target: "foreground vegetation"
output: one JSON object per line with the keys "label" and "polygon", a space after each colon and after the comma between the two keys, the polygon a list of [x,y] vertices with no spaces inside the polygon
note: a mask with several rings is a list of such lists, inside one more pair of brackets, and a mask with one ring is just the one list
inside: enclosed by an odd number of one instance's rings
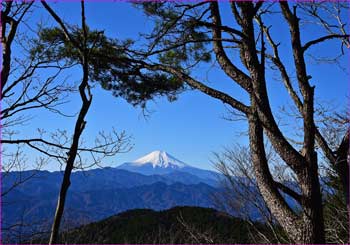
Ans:
{"label": "foreground vegetation", "polygon": [[[202,243],[244,243],[263,242],[256,234],[256,232],[248,222],[233,217],[225,213],[210,208],[192,207],[187,206],[183,207],[175,207],[171,209],[162,211],[156,211],[148,209],[138,209],[127,211],[98,222],[92,223],[62,234],[59,239],[59,243],[78,244],[105,244],[136,243],[145,243],[149,244],[170,243],[180,244],[187,243],[195,244]],[[254,228],[263,231],[268,229],[263,224],[255,223]],[[47,236],[41,240],[32,241],[32,243],[47,243]]]}

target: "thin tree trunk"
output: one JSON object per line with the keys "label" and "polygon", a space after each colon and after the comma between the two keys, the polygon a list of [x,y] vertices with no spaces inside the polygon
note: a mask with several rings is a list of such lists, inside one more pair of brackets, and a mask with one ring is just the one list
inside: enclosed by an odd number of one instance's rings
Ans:
{"label": "thin tree trunk", "polygon": [[[84,119],[87,113],[91,103],[91,99],[84,101],[77,120],[76,122],[74,135],[73,138],[73,142],[70,149],[68,158],[64,173],[63,181],[62,182],[57,204],[56,210],[52,227],[50,237],[49,244],[53,244],[57,243],[58,235],[61,222],[64,210],[65,202],[67,194],[68,189],[70,185],[70,176],[73,169],[79,143],[79,139],[81,134],[84,129],[86,123]],[[85,86],[80,86],[80,91],[84,93]]]}
{"label": "thin tree trunk", "polygon": [[82,68],[83,68],[83,77],[79,89],[80,96],[82,101],[82,105],[76,123],[73,137],[73,141],[68,154],[68,157],[60,192],[58,200],[54,219],[50,236],[49,244],[53,244],[57,243],[59,233],[59,229],[61,222],[64,210],[65,202],[68,189],[70,185],[70,178],[74,165],[75,159],[77,155],[80,137],[84,129],[86,124],[85,117],[88,111],[91,104],[92,98],[88,82],[89,76],[88,58],[87,41],[87,32],[85,20],[85,12],[84,1],[82,0],[81,3],[81,14],[83,34],[83,47],[81,48],[70,36],[62,21],[45,2],[42,2],[44,6],[51,14],[61,26],[65,33],[67,37],[76,47],[80,51]]}
{"label": "thin tree trunk", "polygon": [[68,163],[65,169],[64,176],[62,183],[59,195],[55,214],[50,236],[49,244],[53,244],[57,243],[60,225],[64,210],[65,202],[68,189],[70,185],[70,174],[73,168],[69,167],[68,167]]}
{"label": "thin tree trunk", "polygon": [[88,76],[84,68],[84,77],[81,84],[79,88],[81,97],[83,102],[78,118],[75,125],[75,129],[74,133],[73,140],[69,153],[66,166],[65,168],[64,175],[58,200],[54,220],[52,227],[49,244],[53,244],[57,243],[58,234],[59,232],[59,228],[63,214],[67,192],[70,185],[70,176],[74,166],[74,162],[76,157],[79,143],[79,139],[81,134],[84,129],[86,123],[84,120],[90,106],[92,99],[91,94],[88,100],[86,96],[85,91],[88,85]]}

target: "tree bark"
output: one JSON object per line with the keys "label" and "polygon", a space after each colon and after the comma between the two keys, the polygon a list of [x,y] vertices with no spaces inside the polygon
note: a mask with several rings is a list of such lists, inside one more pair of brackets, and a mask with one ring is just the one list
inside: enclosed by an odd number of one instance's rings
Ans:
{"label": "tree bark", "polygon": [[[313,163],[304,169],[302,175],[298,177],[302,193],[302,222],[301,243],[307,243],[320,244],[325,243],[325,237],[324,226],[323,213],[322,198],[319,181],[318,175],[317,158],[315,152],[314,156]],[[304,164],[308,166],[308,163]]]}
{"label": "tree bark", "polygon": [[299,243],[301,242],[300,233],[300,225],[299,218],[288,205],[283,198],[277,188],[274,181],[269,169],[267,159],[266,159],[263,136],[263,129],[261,123],[258,118],[259,117],[255,114],[249,116],[248,120],[249,124],[249,137],[251,156],[255,174],[256,179],[259,190],[271,212],[287,233],[288,235],[294,242]]}
{"label": "tree bark", "polygon": [[[262,21],[262,13],[257,13],[264,1],[252,2],[231,1],[231,6],[235,20],[241,29],[230,28],[229,33],[233,35],[232,39],[237,43],[240,54],[241,62],[247,70],[242,70],[230,59],[222,40],[223,27],[221,21],[218,3],[214,0],[210,5],[212,23],[203,23],[200,19],[197,24],[211,29],[212,35],[212,47],[218,63],[223,71],[250,96],[250,106],[245,104],[228,94],[208,86],[194,79],[187,73],[183,69],[155,63],[149,64],[144,61],[138,62],[148,70],[160,70],[174,75],[196,89],[231,106],[247,116],[249,125],[249,137],[252,160],[258,187],[267,205],[271,212],[291,239],[298,243],[324,243],[325,239],[321,192],[318,174],[318,162],[315,147],[316,140],[327,157],[335,155],[329,147],[316,127],[314,120],[314,87],[310,85],[304,54],[305,50],[311,45],[332,38],[328,37],[312,41],[303,46],[301,41],[299,25],[299,19],[296,15],[296,7],[292,13],[287,2],[281,2],[280,7],[290,33],[291,45],[300,95],[294,91],[292,84],[284,65],[278,56],[278,46],[267,33],[267,38],[272,45],[277,65],[281,72],[288,92],[296,104],[303,119],[303,148],[299,149],[290,143],[277,122],[272,111],[269,99],[265,75],[265,58],[269,56],[265,52],[265,41],[264,30],[268,30]],[[297,177],[300,191],[295,191],[290,189],[273,179],[266,156],[264,145],[264,138],[266,134],[275,151]],[[348,154],[341,153],[343,165],[339,165],[339,172],[344,174],[343,182],[348,185],[348,164],[344,164]],[[301,210],[292,210],[281,193],[281,191],[295,199],[301,205]],[[259,30],[255,30],[254,18],[259,19],[260,35],[255,37]],[[261,45],[256,44],[261,40]],[[349,149],[347,143],[345,149]]]}
{"label": "tree bark", "polygon": [[[262,36],[262,55],[260,63],[257,54],[254,32],[254,26],[252,21],[255,13],[253,4],[245,2],[237,3],[240,6],[242,18],[241,23],[243,33],[247,38],[243,45],[243,61],[250,73],[252,79],[253,91],[251,98],[251,106],[257,118],[249,120],[250,128],[250,139],[252,155],[258,184],[262,194],[268,206],[273,214],[288,234],[290,238],[299,243],[325,243],[322,201],[318,173],[317,158],[315,150],[315,127],[313,118],[314,114],[313,87],[309,86],[303,55],[301,49],[299,30],[296,23],[290,24],[290,28],[292,33],[292,44],[294,57],[300,89],[304,99],[303,109],[304,129],[304,144],[302,154],[296,151],[283,136],[274,119],[269,102],[266,86],[264,61],[263,57],[264,47],[264,41]],[[271,174],[264,154],[263,135],[262,128],[264,128],[271,142],[275,149],[286,163],[293,169],[297,176],[300,184],[302,213],[301,218],[297,219],[293,212],[281,197],[277,195]]]}
{"label": "tree bark", "polygon": [[45,1],[41,1],[43,5],[53,17],[60,25],[64,32],[68,40],[70,40],[75,47],[79,51],[81,58],[81,62],[83,73],[83,77],[81,82],[79,86],[79,91],[82,102],[82,105],[76,122],[73,136],[73,140],[69,151],[60,192],[59,195],[55,214],[50,236],[49,244],[53,244],[57,243],[59,232],[59,230],[64,210],[67,193],[68,189],[70,185],[70,179],[71,173],[74,167],[75,158],[76,158],[78,150],[80,137],[84,129],[86,124],[85,117],[90,107],[92,100],[92,96],[90,92],[90,88],[88,83],[89,77],[89,69],[87,43],[87,32],[85,20],[85,10],[84,1],[82,0],[81,3],[81,15],[83,34],[82,47],[71,37],[65,26],[62,21],[49,6]]}

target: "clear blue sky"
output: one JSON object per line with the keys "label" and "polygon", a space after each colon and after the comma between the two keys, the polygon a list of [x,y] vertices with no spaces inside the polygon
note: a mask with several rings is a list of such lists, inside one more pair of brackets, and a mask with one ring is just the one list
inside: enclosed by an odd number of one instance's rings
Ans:
{"label": "clear blue sky", "polygon": [[[113,97],[110,92],[102,90],[98,85],[94,90],[94,99],[87,118],[87,126],[83,136],[87,140],[93,140],[97,131],[102,130],[108,131],[112,127],[125,131],[132,136],[133,149],[129,153],[118,155],[105,161],[104,166],[115,166],[127,161],[133,160],[154,150],[161,149],[166,151],[181,160],[194,166],[208,169],[212,168],[210,161],[213,157],[213,152],[220,152],[224,147],[238,143],[247,144],[247,137],[240,134],[248,128],[244,121],[232,122],[222,119],[227,113],[227,109],[222,103],[196,91],[188,91],[180,95],[177,101],[170,103],[165,99],[161,98],[149,103],[149,110],[154,112],[147,119],[143,117],[141,109],[133,107],[120,98]],[[86,9],[87,24],[93,29],[103,29],[108,36],[122,39],[127,38],[136,38],[137,34],[151,29],[151,22],[147,20],[140,10],[135,9],[129,3],[111,2],[86,2]],[[316,86],[316,98],[331,101],[340,109],[347,106],[346,97],[349,90],[349,68],[345,73],[337,67],[323,64],[309,66],[309,73],[313,76],[312,81]],[[63,118],[57,115],[43,111],[36,111],[33,120],[26,126],[20,129],[27,136],[35,136],[35,128],[44,128],[48,131],[52,131],[58,128],[72,132],[75,119]],[[195,71],[194,75],[201,79],[208,77],[210,85],[227,91],[236,97],[245,101],[247,98],[238,87],[217,69],[213,68],[208,72],[207,66],[202,66],[202,68]],[[273,79],[274,74],[268,73],[268,87],[273,110],[277,112],[279,107],[291,103],[287,93],[280,82]],[[67,23],[80,23],[80,2],[67,2],[65,3],[49,3]],[[29,20],[32,24],[41,18],[46,23],[53,23],[51,18],[44,12],[38,8]],[[283,41],[285,36],[289,34],[285,25],[281,26],[278,22],[272,29],[273,35]],[[71,99],[71,103],[62,108],[68,113],[76,112],[80,105],[79,97],[76,93]],[[335,42],[329,42],[328,44],[317,47],[313,51],[324,53],[331,52],[338,49]],[[282,43],[282,48],[286,50],[280,53],[287,63],[290,72],[293,66],[290,59],[285,59],[290,52],[289,43]],[[227,6],[223,5],[222,8],[224,21],[230,21]],[[342,60],[344,67],[349,67],[349,51],[346,49],[347,55]],[[71,81],[78,81],[80,72],[72,72]],[[46,167],[50,170],[55,170],[59,167],[52,163]],[[303,33],[303,39],[308,40],[311,32]],[[31,152],[29,158],[33,159],[37,156]]]}

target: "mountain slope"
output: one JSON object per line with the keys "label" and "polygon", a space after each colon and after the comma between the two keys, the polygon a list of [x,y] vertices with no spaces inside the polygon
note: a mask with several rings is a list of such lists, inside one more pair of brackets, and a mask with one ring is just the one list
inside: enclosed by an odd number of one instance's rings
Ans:
{"label": "mountain slope", "polygon": [[[62,227],[72,227],[105,218],[113,214],[130,209],[141,208],[151,208],[157,210],[167,209],[177,205],[193,205],[205,207],[212,207],[211,194],[219,191],[217,179],[212,178],[214,172],[191,167],[165,152],[156,151],[141,158],[128,165],[136,168],[140,173],[134,172],[119,168],[104,168],[73,172],[71,176],[71,184],[66,201],[65,214],[66,223]],[[12,226],[19,222],[42,224],[41,227],[32,227],[27,233],[40,231],[50,228],[63,175],[63,172],[35,171],[25,171],[21,172],[10,172],[2,180],[2,194],[10,189],[13,184],[23,179],[34,176],[22,185],[18,186],[2,198],[3,203],[2,210],[2,223],[4,228]],[[156,171],[152,174],[143,174],[142,167],[166,171]],[[26,233],[26,228],[17,227],[21,233]],[[3,233],[3,237],[8,236]]]}
{"label": "mountain slope", "polygon": [[215,180],[218,178],[219,174],[213,171],[207,170],[202,169],[193,167],[177,159],[165,151],[161,151],[157,150],[150,153],[132,162],[128,162],[121,165],[116,168],[121,169],[146,175],[162,175],[171,173],[176,172],[182,172],[194,175],[204,180]]}
{"label": "mountain slope", "polygon": [[[138,208],[149,208],[157,210],[167,209],[179,205],[192,205],[206,207],[212,207],[211,195],[217,191],[217,189],[202,183],[194,185],[187,185],[180,183],[176,183],[168,185],[162,182],[156,182],[156,183],[128,188],[98,189],[81,192],[72,190],[68,192],[68,196],[66,201],[65,216],[66,223],[62,224],[62,228],[69,228],[105,218],[109,216],[126,210]],[[29,224],[38,223],[42,224],[41,227],[31,227],[27,234],[49,230],[54,213],[57,197],[57,192],[26,193],[16,190],[16,192],[11,192],[6,198],[7,201],[12,201],[10,205],[3,205],[2,210],[2,217],[3,229],[7,225],[23,222]],[[8,240],[12,243],[21,243],[17,240],[12,240],[11,234],[7,234],[3,233],[4,240]],[[18,227],[18,232],[22,232],[24,237],[25,231],[22,227]]]}
{"label": "mountain slope", "polygon": [[188,165],[177,159],[168,153],[164,151],[157,150],[150,153],[132,162],[132,165],[139,166],[149,164],[151,164],[153,168],[159,167],[160,168],[168,168],[179,169],[184,167]]}
{"label": "mountain slope", "polygon": [[147,175],[161,174],[159,175],[170,173],[176,170],[179,170],[188,165],[167,153],[163,151],[154,151],[132,162],[128,162],[121,165],[116,168],[122,169]]}
{"label": "mountain slope", "polygon": [[[104,220],[86,225],[61,235],[60,243],[80,244],[83,243],[105,244],[138,243],[155,244],[162,243],[197,243],[252,243],[248,238],[248,224],[240,219],[234,218],[229,215],[210,208],[187,207],[177,207],[159,212],[147,209],[130,210],[108,218]],[[35,243],[45,242],[46,238],[41,241],[35,241]],[[258,224],[263,230],[264,226]]]}

